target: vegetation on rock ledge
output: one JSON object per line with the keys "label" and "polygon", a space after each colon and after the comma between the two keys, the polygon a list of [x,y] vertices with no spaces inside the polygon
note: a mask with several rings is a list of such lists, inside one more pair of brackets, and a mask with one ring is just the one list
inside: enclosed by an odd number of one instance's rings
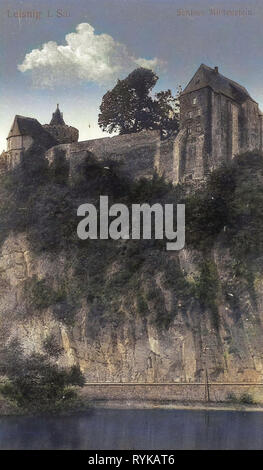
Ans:
{"label": "vegetation on rock ledge", "polygon": [[[260,154],[248,154],[237,157],[232,163],[215,171],[201,190],[188,194],[183,184],[173,187],[157,175],[153,179],[132,182],[121,177],[116,166],[105,169],[105,165],[88,159],[79,181],[69,181],[62,154],[59,159],[59,164],[65,171],[59,172],[57,167],[49,167],[39,147],[28,152],[21,166],[3,177],[0,183],[0,214],[2,222],[1,238],[2,244],[10,232],[26,232],[32,251],[38,255],[44,252],[45,256],[62,254],[67,257],[64,275],[59,279],[54,279],[51,272],[48,279],[29,279],[25,285],[25,290],[28,301],[28,312],[34,314],[50,306],[55,316],[69,325],[73,325],[75,314],[80,305],[86,304],[90,327],[90,335],[94,336],[105,322],[111,322],[119,326],[129,311],[139,315],[159,328],[168,328],[179,311],[185,311],[191,305],[198,303],[200,310],[210,310],[215,327],[219,325],[218,306],[222,295],[228,295],[227,301],[233,301],[227,290],[237,290],[237,283],[249,291],[252,301],[256,302],[254,284],[261,271],[261,264],[257,262],[261,255],[263,246],[263,160]],[[186,203],[186,247],[199,255],[202,260],[199,264],[199,272],[191,280],[182,269],[177,254],[166,252],[163,240],[92,240],[82,241],[77,238],[76,229],[78,222],[76,213],[78,205],[88,201],[97,205],[103,187],[112,202],[121,202],[129,205],[133,203]],[[226,289],[219,278],[212,250],[219,241],[230,252],[233,274],[233,285]],[[171,291],[169,306],[165,301],[165,288]]]}

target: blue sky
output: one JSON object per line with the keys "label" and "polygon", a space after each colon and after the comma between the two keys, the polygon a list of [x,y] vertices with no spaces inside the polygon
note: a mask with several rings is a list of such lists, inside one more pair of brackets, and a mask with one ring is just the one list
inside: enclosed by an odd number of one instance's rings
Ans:
{"label": "blue sky", "polygon": [[[5,140],[15,114],[35,117],[42,123],[48,123],[58,101],[67,123],[80,129],[80,140],[104,136],[97,124],[98,110],[103,94],[115,84],[117,78],[123,78],[139,64],[156,67],[160,78],[156,90],[171,88],[174,93],[178,85],[185,86],[201,62],[213,67],[218,64],[220,72],[245,86],[263,109],[263,86],[262,82],[263,68],[263,0],[202,1],[198,0],[89,0],[40,0],[22,1],[2,0],[0,6],[0,43],[2,63],[0,74],[1,98],[0,123],[0,151],[6,147]],[[210,7],[221,9],[249,9],[253,14],[242,16],[224,16],[223,12],[216,16],[210,16]],[[34,11],[41,11],[41,19],[13,17],[18,11]],[[178,16],[178,9],[200,11],[204,13],[199,16]],[[56,9],[61,9],[70,16],[56,17]],[[66,41],[64,36],[74,32]],[[47,17],[48,9],[53,16]]]}

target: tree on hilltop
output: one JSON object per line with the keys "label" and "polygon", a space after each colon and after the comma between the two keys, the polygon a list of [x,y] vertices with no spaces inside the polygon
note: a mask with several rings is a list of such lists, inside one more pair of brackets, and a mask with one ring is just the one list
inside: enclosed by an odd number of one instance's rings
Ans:
{"label": "tree on hilltop", "polygon": [[177,131],[179,124],[179,105],[178,98],[172,95],[171,90],[163,91],[157,93],[152,97],[151,92],[158,80],[158,76],[151,70],[140,67],[131,72],[124,80],[119,80],[113,89],[109,91],[103,96],[100,111],[98,122],[103,131],[111,132],[119,132],[120,135],[134,133],[144,130],[160,130],[162,136],[169,136],[172,132]]}

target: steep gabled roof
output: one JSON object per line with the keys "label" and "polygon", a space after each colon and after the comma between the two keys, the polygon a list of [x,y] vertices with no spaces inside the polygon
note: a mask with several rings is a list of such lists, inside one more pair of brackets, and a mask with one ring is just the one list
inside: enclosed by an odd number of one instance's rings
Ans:
{"label": "steep gabled roof", "polygon": [[201,64],[197,71],[186,87],[183,91],[181,95],[185,95],[186,94],[200,89],[206,87],[212,88],[215,92],[224,94],[235,101],[239,102],[243,102],[247,99],[253,100],[246,89],[242,86],[236,82],[232,80],[227,78],[219,73],[217,68],[214,69],[209,67],[204,64]]}
{"label": "steep gabled roof", "polygon": [[18,115],[16,115],[12,126],[8,135],[8,139],[10,137],[21,135],[28,135],[33,137],[38,135],[43,129],[41,125],[36,119],[22,116]]}
{"label": "steep gabled roof", "polygon": [[37,119],[27,117],[18,115],[16,115],[8,135],[8,139],[12,137],[23,135],[30,136],[40,144],[48,148],[57,144],[57,142],[55,138],[49,134],[37,120]]}

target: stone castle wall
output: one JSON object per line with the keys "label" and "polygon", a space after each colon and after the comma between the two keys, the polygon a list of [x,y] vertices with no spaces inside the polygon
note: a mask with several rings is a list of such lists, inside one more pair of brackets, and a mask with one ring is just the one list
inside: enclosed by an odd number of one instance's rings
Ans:
{"label": "stone castle wall", "polygon": [[21,135],[23,136],[16,136],[8,139],[7,144],[7,151],[2,152],[0,156],[0,174],[5,173],[5,172],[13,169],[20,164],[22,157],[24,151],[28,150],[33,143],[33,139],[31,136],[27,136]]}
{"label": "stone castle wall", "polygon": [[[136,404],[145,406],[148,401],[150,407],[152,404],[159,405],[173,403],[177,401],[192,402],[207,402],[207,388],[205,384],[199,383],[191,384],[191,382],[186,384],[177,383],[167,384],[158,384],[154,383],[142,384],[138,383],[132,384],[87,384],[81,391],[81,395],[93,403],[102,407],[108,404],[112,406],[115,402],[116,407],[124,404],[127,406]],[[240,397],[245,393],[250,394],[257,403],[263,403],[263,387],[259,385],[222,385],[214,383],[209,385],[209,396],[211,402],[224,402],[229,401],[230,394]]]}
{"label": "stone castle wall", "polygon": [[175,143],[176,153],[175,159],[177,160],[178,172],[178,180],[191,179],[203,179],[206,173],[206,167],[208,164],[208,156],[211,152],[211,90],[207,87],[200,90],[181,96],[181,114],[180,118],[181,124],[181,129],[185,129],[184,136],[178,136]]}
{"label": "stone castle wall", "polygon": [[[212,97],[211,110],[211,154],[208,165],[211,169],[218,167],[223,162],[231,159],[233,142],[232,141],[232,118],[233,112],[236,116],[236,106],[225,95],[217,93],[211,92]],[[236,129],[234,132],[234,146],[236,146]]]}
{"label": "stone castle wall", "polygon": [[240,143],[240,151],[249,151],[262,148],[262,119],[259,113],[258,103],[248,100],[242,104],[240,112],[240,117],[239,121],[240,129],[240,137],[239,135]]}
{"label": "stone castle wall", "polygon": [[[71,176],[80,171],[80,167],[83,162],[91,157],[107,166],[113,164],[117,164],[120,172],[125,176],[133,179],[146,178],[151,178],[154,173],[164,176],[167,181],[174,182],[174,138],[161,140],[159,131],[144,131],[137,133],[89,140],[80,142],[74,141],[53,146],[46,151],[46,156],[50,164],[54,163],[58,154],[63,152],[67,161],[69,162],[69,171]],[[12,169],[21,162],[22,149],[13,150],[3,152],[0,158],[0,174]],[[61,126],[43,126],[47,131],[49,127],[63,127]],[[76,133],[72,132],[72,138],[78,139]],[[32,137],[29,143],[34,143]],[[67,126],[68,129],[75,129]]]}
{"label": "stone castle wall", "polygon": [[45,153],[51,165],[54,161],[57,153],[63,151],[66,159],[69,163],[69,168],[70,176],[73,177],[75,172],[78,172],[82,162],[91,157],[91,154],[98,162],[102,162],[107,166],[113,163],[117,163],[121,172],[127,177],[134,179],[145,178],[151,178],[155,172],[160,175],[164,175],[167,180],[172,180],[173,156],[173,142],[169,141],[161,141],[160,136],[158,131],[143,131],[139,133],[96,139],[69,144],[64,144],[53,147]]}

